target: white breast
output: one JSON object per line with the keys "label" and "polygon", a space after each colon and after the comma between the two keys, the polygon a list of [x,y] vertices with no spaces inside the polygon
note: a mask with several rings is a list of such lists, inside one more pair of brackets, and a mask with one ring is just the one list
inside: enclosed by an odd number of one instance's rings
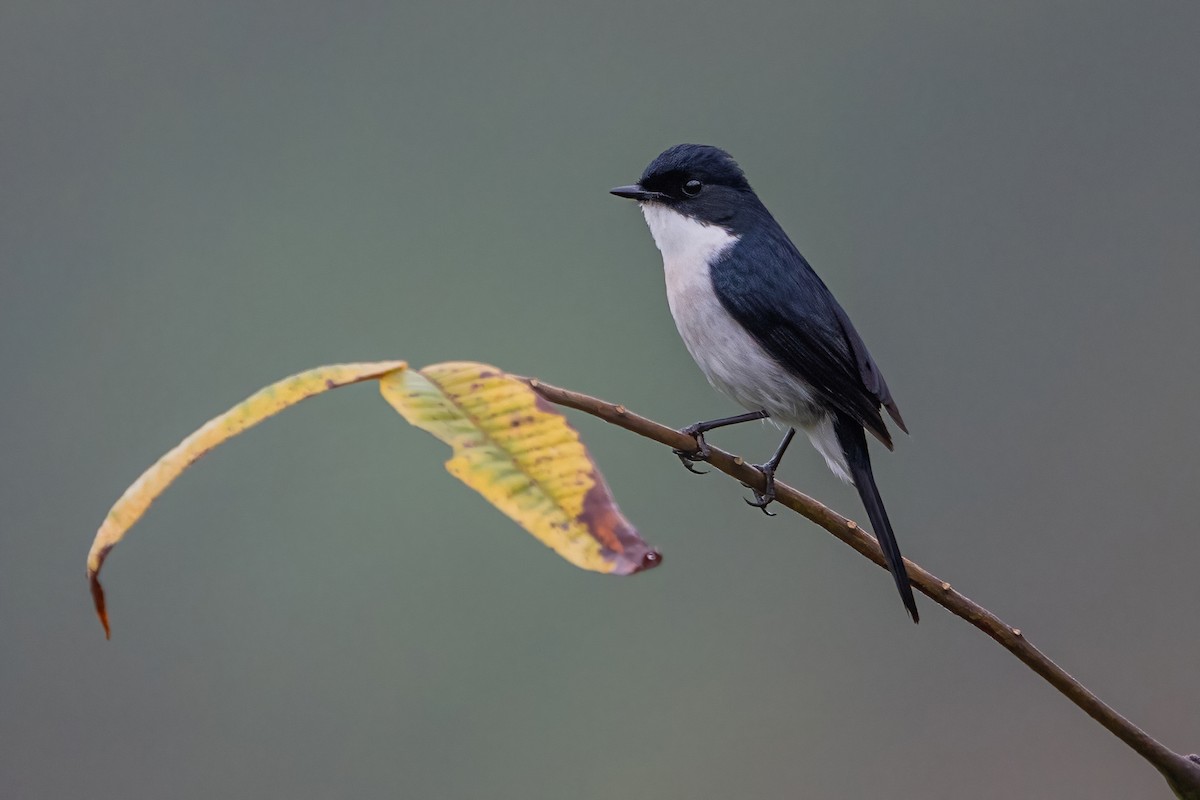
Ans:
{"label": "white breast", "polygon": [[813,394],[807,383],[785,371],[725,309],[714,292],[709,266],[737,243],[738,237],[718,225],[707,225],[656,203],[642,203],[642,211],[663,259],[668,300],[676,326],[689,352],[712,385],[749,410],[765,409],[776,424],[803,428],[835,473],[849,481],[842,454],[827,418],[813,401]]}

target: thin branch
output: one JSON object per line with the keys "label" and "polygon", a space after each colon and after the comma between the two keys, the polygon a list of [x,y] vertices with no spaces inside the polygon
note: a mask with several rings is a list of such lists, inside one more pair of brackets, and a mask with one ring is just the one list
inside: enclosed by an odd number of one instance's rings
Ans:
{"label": "thin branch", "polygon": [[[912,585],[936,603],[984,632],[1156,768],[1164,777],[1176,795],[1184,800],[1200,800],[1200,757],[1194,755],[1186,757],[1172,751],[1114,710],[1029,642],[1022,633],[953,588],[950,584],[910,560],[905,559]],[[526,378],[527,383],[547,401],[581,411],[674,449],[693,450],[696,444],[693,438],[615,405],[593,397]],[[777,502],[809,519],[876,564],[886,568],[884,558],[875,538],[851,520],[789,486],[776,482]],[[710,445],[712,453],[707,463],[748,486],[765,489],[763,474],[742,459]]]}

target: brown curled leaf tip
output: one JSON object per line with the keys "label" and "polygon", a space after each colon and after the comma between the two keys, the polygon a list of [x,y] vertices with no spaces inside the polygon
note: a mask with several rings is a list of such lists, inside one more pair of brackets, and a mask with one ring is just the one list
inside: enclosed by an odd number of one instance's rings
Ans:
{"label": "brown curled leaf tip", "polygon": [[104,592],[97,575],[93,573],[89,577],[90,588],[95,610],[104,628],[106,639],[111,639],[111,632],[106,607]]}
{"label": "brown curled leaf tip", "polygon": [[94,568],[88,568],[89,585],[95,610],[105,630],[106,639],[111,639],[111,632],[107,612],[104,592],[98,577],[99,572],[105,560],[113,548],[113,544],[97,550]]}

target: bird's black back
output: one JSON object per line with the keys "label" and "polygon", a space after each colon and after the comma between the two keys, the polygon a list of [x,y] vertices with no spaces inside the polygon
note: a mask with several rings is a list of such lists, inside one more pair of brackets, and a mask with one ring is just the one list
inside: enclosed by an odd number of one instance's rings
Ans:
{"label": "bird's black back", "polygon": [[843,412],[858,422],[891,449],[893,443],[879,410],[882,405],[900,428],[906,430],[883,376],[848,317],[822,281],[761,203],[755,203],[756,208],[744,209],[739,242],[709,268],[714,290],[725,309],[750,333],[777,362],[809,384],[825,410]]}

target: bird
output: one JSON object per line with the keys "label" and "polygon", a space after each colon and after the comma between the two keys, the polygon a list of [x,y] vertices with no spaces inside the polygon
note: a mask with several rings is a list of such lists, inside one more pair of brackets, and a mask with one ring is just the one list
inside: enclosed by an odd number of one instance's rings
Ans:
{"label": "bird", "polygon": [[904,433],[909,432],[882,374],[844,310],[756,194],[739,165],[728,152],[712,145],[680,144],[666,149],[647,166],[637,183],[610,189],[612,195],[637,201],[663,260],[668,305],[684,345],[711,385],[749,411],[743,414],[695,423],[680,431],[696,440],[695,450],[675,451],[688,470],[711,454],[703,434],[717,428],[765,418],[788,431],[769,461],[755,465],[765,476],[765,488],[747,502],[769,514],[767,507],[775,498],[775,473],[798,428],[804,432],[834,474],[857,489],[907,613],[915,624],[920,618],[901,552],[874,478],[866,437],[867,431],[891,451],[894,445],[881,408]]}

